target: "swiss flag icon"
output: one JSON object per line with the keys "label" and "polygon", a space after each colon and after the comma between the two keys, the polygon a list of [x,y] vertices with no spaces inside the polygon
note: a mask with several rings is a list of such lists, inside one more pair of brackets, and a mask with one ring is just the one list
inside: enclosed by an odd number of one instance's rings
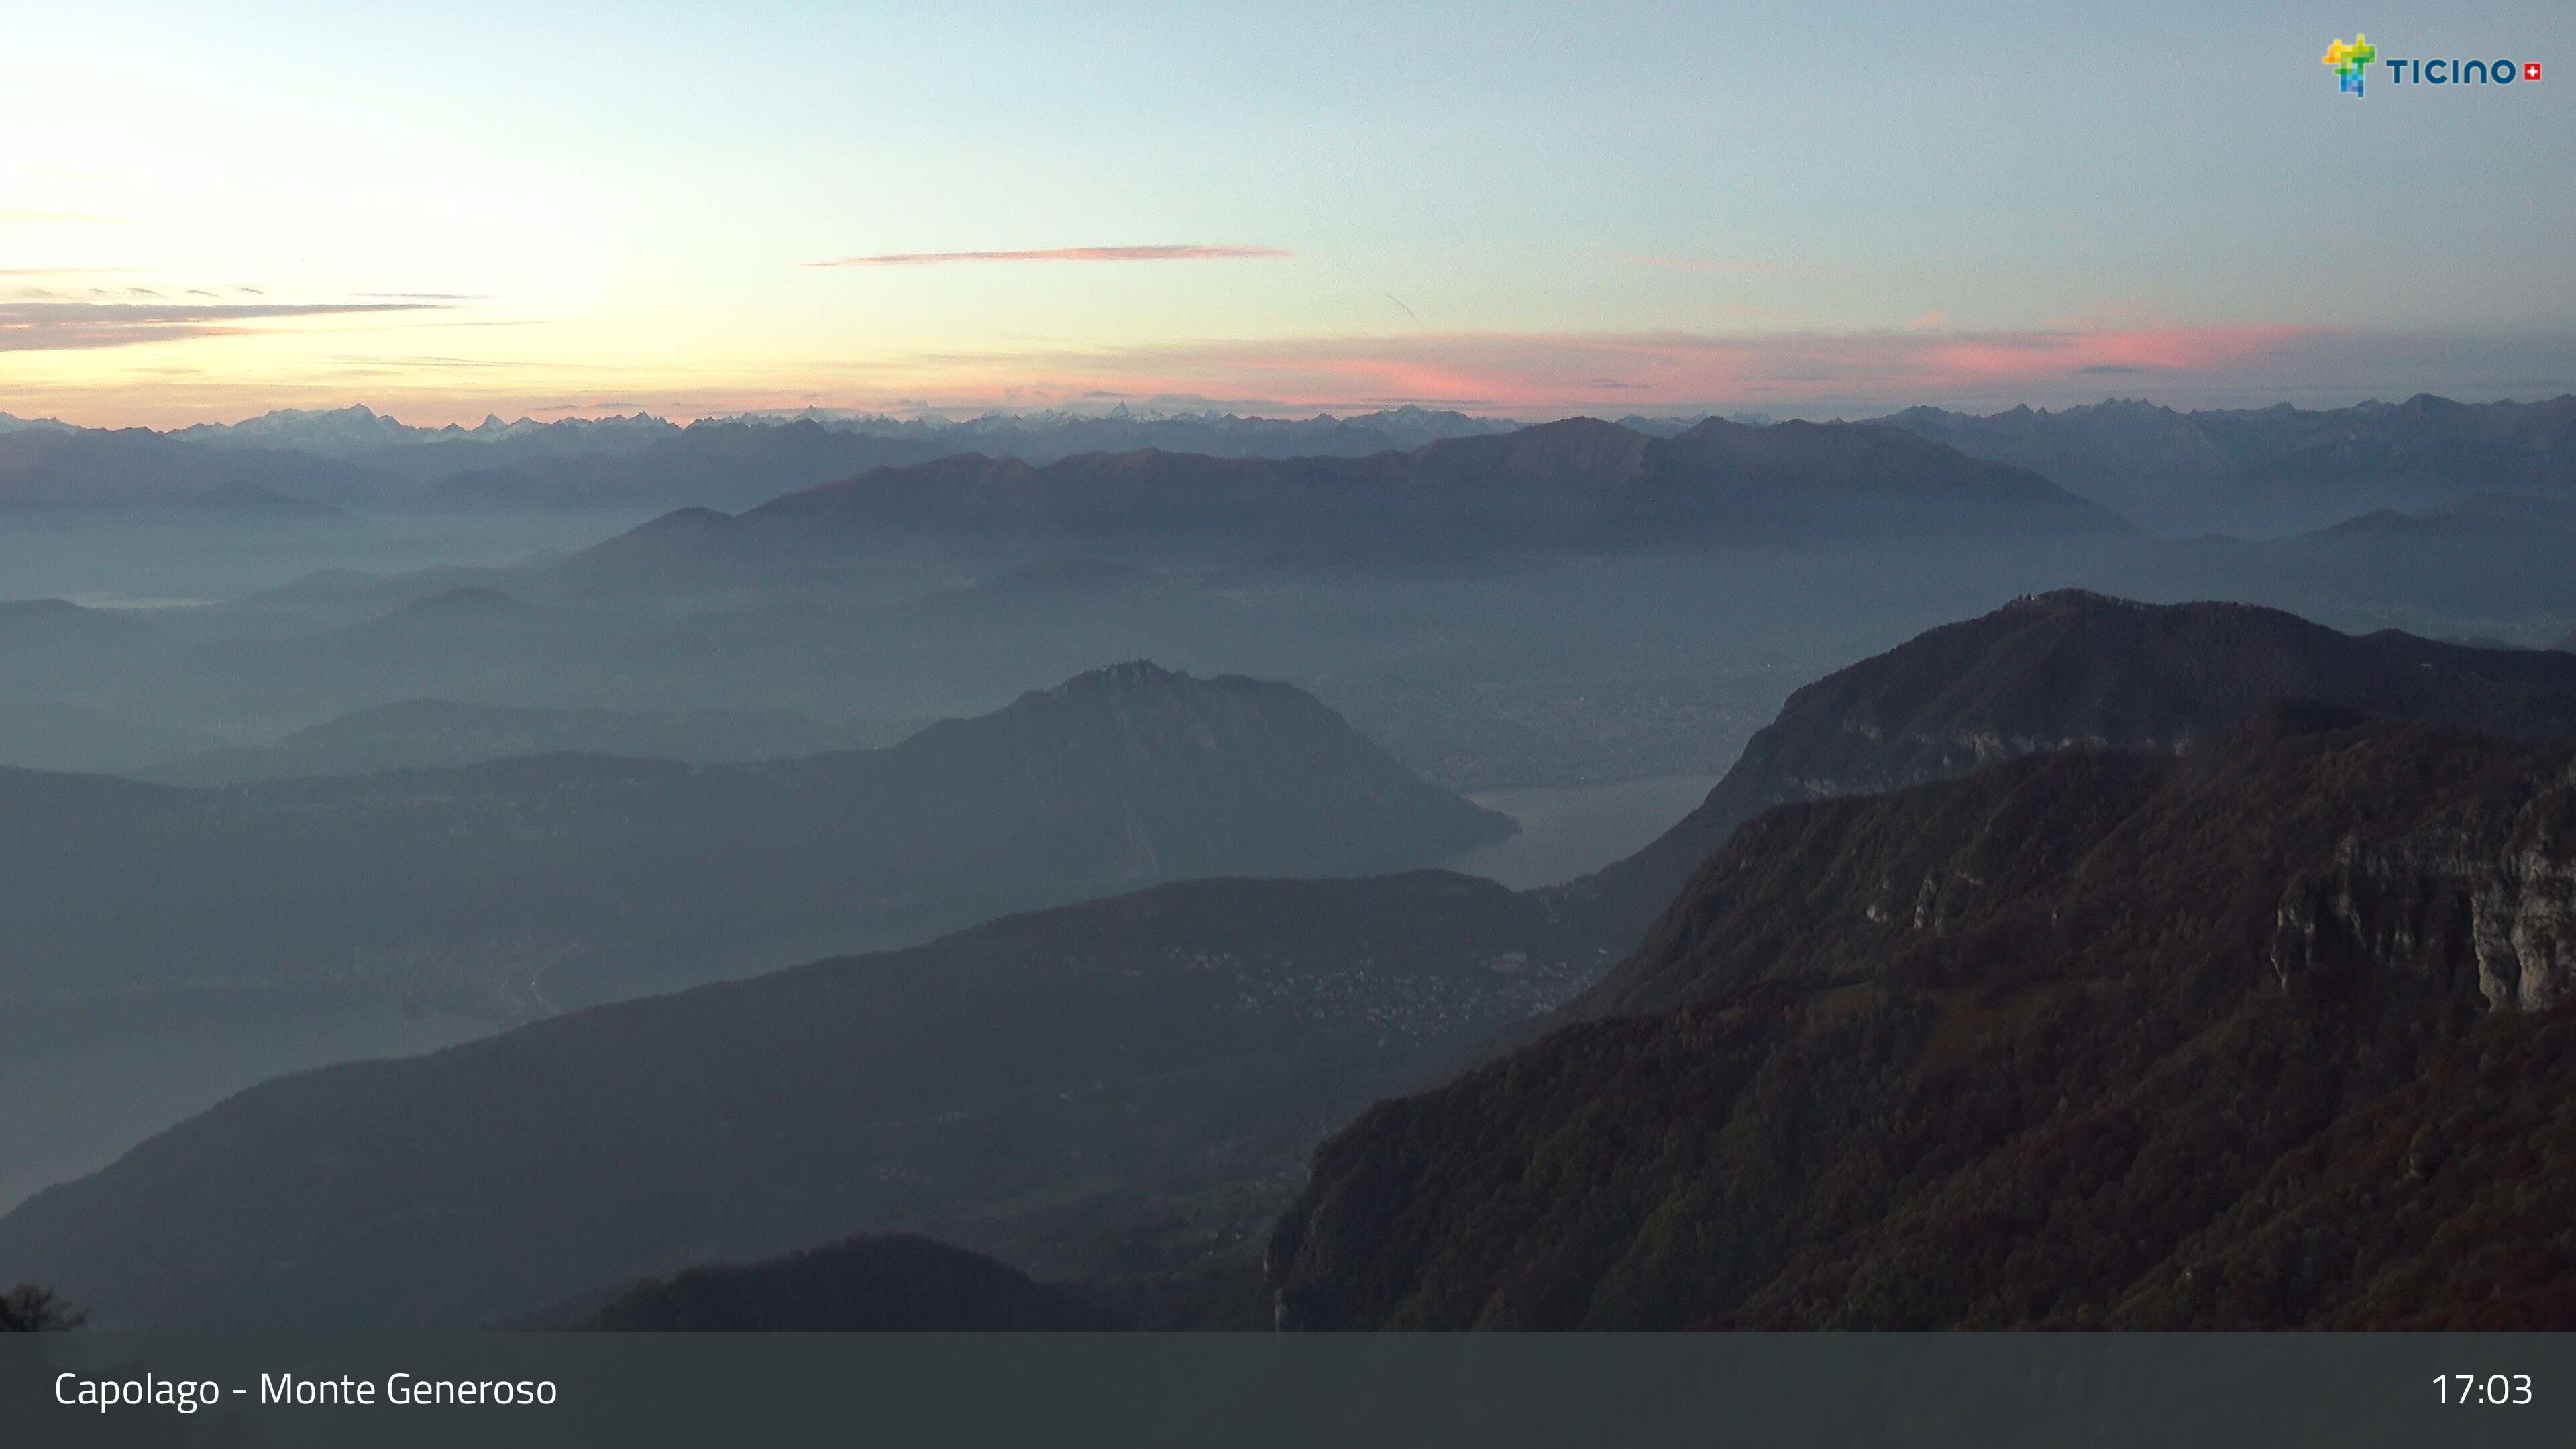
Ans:
{"label": "swiss flag icon", "polygon": [[2523,70],[2523,79],[2529,81],[2537,81],[2542,79],[2542,64],[2535,62],[2525,63]]}

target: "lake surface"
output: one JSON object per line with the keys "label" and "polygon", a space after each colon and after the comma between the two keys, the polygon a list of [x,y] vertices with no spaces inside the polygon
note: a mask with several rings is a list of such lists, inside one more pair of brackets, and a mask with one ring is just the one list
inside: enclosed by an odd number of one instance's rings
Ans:
{"label": "lake surface", "polygon": [[1533,788],[1484,792],[1468,796],[1476,803],[1520,820],[1523,831],[1511,839],[1472,850],[1440,862],[1445,868],[1488,878],[1515,889],[1564,883],[1634,853],[1697,807],[1720,777],[1715,775],[1679,775],[1593,786]]}
{"label": "lake surface", "polygon": [[409,1011],[383,998],[321,999],[281,1012],[272,1002],[174,997],[105,1003],[15,1003],[0,1039],[0,1213],[47,1186],[96,1171],[142,1140],[262,1080],[339,1061],[422,1053],[489,1033],[491,1025],[446,1013]]}
{"label": "lake surface", "polygon": [[[0,1213],[46,1186],[98,1170],[141,1140],[262,1080],[335,1062],[427,1052],[490,1033],[492,1025],[442,1013],[409,1011],[375,997],[325,998],[282,1013],[273,1001],[209,999],[178,995],[117,1003],[16,1003],[0,1027],[0,1187]],[[1441,865],[1519,889],[1571,880],[1635,852],[1696,807],[1719,777],[1688,774],[1593,786],[1501,790],[1469,797],[1522,822],[1520,835],[1441,861]],[[884,940],[819,942],[797,959],[910,944],[918,932]]]}

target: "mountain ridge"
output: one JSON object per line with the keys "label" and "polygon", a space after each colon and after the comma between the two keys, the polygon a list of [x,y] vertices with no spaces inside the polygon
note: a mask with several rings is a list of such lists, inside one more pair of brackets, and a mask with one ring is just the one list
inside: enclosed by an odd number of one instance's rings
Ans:
{"label": "mountain ridge", "polygon": [[2355,637],[2276,609],[2234,604],[2141,604],[2079,589],[2024,597],[1978,618],[1943,626],[1798,689],[1693,813],[1635,855],[1555,891],[1560,908],[1593,918],[1604,938],[1627,950],[1702,860],[1759,812],[1784,803],[1897,788],[1961,774],[2011,757],[2075,745],[2184,750],[2213,738],[2268,701],[2293,696],[2325,700],[2393,718],[2437,720],[2531,738],[2576,738],[2576,662],[2552,654],[2441,644],[2391,630]]}
{"label": "mountain ridge", "polygon": [[1266,1258],[1284,1323],[1317,1328],[2029,1328],[2537,1327],[2562,1322],[2576,1298],[2569,1211],[2508,1167],[2515,1156],[2576,1150],[2564,1103],[2576,1023],[2568,1008],[2576,753],[2421,724],[2358,723],[2349,709],[2302,705],[2266,711],[2191,756],[2083,749],[2025,758],[1898,792],[1786,806],[1762,816],[1697,872],[1641,955],[1603,983],[1622,1013],[1573,1023],[1424,1095],[1380,1104],[1324,1147]]}
{"label": "mountain ridge", "polygon": [[1001,919],[907,950],[819,961],[758,977],[572,1012],[424,1057],[346,1064],[266,1081],[151,1139],[96,1175],[42,1192],[0,1219],[0,1260],[78,1296],[100,1325],[457,1326],[512,1320],[600,1288],[705,1262],[753,1260],[861,1232],[924,1231],[1052,1278],[1102,1278],[1248,1264],[1259,1234],[1316,1141],[1372,1098],[1409,1083],[1425,1053],[1557,1000],[1592,963],[1569,959],[1542,911],[1495,883],[1434,871],[1349,881],[1201,880]]}
{"label": "mountain ridge", "polygon": [[854,540],[1214,546],[1256,558],[1305,557],[1432,564],[1454,559],[1677,550],[1747,544],[1822,543],[1946,533],[2030,539],[2127,538],[2134,530],[2114,513],[2021,470],[1977,461],[1895,429],[1853,424],[1783,424],[1757,429],[1712,419],[1672,439],[1655,438],[1598,419],[1578,418],[1360,457],[1222,458],[1148,450],[1071,456],[1043,464],[965,452],[910,466],[890,466],[782,496],[734,516],[690,509],[662,517],[572,559],[567,566],[588,577],[660,581],[672,571],[758,571]]}
{"label": "mountain ridge", "polygon": [[581,1328],[617,1332],[800,1331],[804,1332],[1095,1331],[1122,1326],[1112,1315],[1069,1292],[1041,1284],[989,1258],[914,1234],[867,1235],[757,1263],[700,1267],[634,1285],[581,1322]]}
{"label": "mountain ridge", "polygon": [[1970,454],[2024,466],[2084,494],[2136,512],[2193,523],[2246,518],[2311,526],[2375,507],[2414,507],[2480,491],[2536,492],[2564,498],[2576,493],[2576,394],[2540,401],[2469,404],[2421,393],[2401,403],[2369,402],[2342,409],[2213,409],[2188,412],[2120,399],[2052,411],[2023,406],[1983,416],[1915,406],[1878,420],[1941,441]]}
{"label": "mountain ridge", "polygon": [[[363,986],[504,1020],[639,989],[661,970],[785,963],[835,940],[857,944],[1160,880],[1214,874],[1308,874],[1419,866],[1516,829],[1510,820],[1429,785],[1295,687],[1233,677],[1206,681],[1141,662],[1080,676],[986,715],[932,725],[889,747],[738,764],[689,765],[574,753],[351,777],[292,779],[191,790],[7,771],[0,783],[24,827],[0,840],[12,907],[30,934],[0,991],[128,989],[187,975],[212,982]],[[74,932],[74,918],[115,926]]]}
{"label": "mountain ridge", "polygon": [[440,768],[521,756],[573,752],[706,764],[778,759],[889,745],[928,721],[858,721],[832,725],[783,710],[670,712],[506,707],[422,697],[367,707],[300,730],[272,744],[172,754],[138,773],[140,778],[164,784],[205,785],[285,778],[371,774],[390,769]]}

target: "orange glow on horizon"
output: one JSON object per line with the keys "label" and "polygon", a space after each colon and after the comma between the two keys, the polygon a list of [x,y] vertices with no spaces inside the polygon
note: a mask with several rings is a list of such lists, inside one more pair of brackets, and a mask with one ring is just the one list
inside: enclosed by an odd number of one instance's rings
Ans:
{"label": "orange glow on horizon", "polygon": [[[1975,332],[1930,328],[1860,332],[1780,332],[1735,336],[1684,334],[1417,333],[949,353],[719,369],[583,366],[436,358],[345,359],[331,368],[305,369],[283,356],[273,368],[202,369],[174,366],[196,342],[98,349],[94,377],[71,376],[33,387],[12,384],[0,352],[0,411],[106,426],[167,426],[244,418],[276,407],[337,408],[358,401],[417,425],[646,411],[682,421],[741,412],[817,408],[907,414],[1130,406],[1306,413],[1364,411],[1410,403],[1491,415],[1834,407],[1851,416],[1915,404],[2201,388],[2296,344],[2338,336],[2315,327],[2170,325]],[[290,323],[275,331],[222,339],[232,352],[276,343]],[[154,367],[120,365],[151,355]]]}

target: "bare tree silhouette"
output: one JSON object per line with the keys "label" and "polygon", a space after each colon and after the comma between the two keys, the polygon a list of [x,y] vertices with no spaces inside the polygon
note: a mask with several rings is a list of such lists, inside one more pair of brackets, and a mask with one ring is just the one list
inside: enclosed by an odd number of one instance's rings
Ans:
{"label": "bare tree silhouette", "polygon": [[34,1284],[22,1284],[0,1296],[0,1332],[33,1332],[67,1330],[81,1326],[87,1315],[74,1309],[51,1290]]}

